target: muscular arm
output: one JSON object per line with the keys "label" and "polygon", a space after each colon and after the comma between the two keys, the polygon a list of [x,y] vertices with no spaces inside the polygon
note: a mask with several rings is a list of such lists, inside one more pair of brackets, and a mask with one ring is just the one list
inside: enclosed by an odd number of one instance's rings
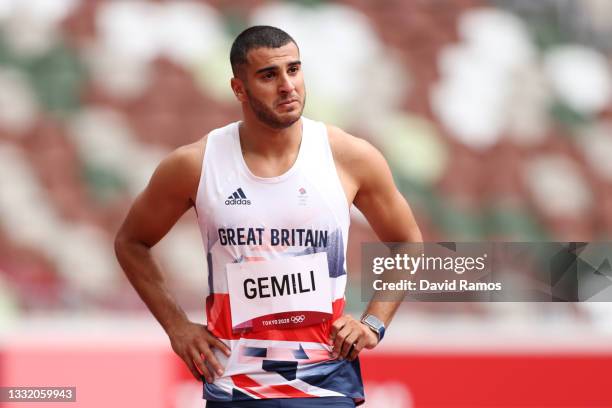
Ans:
{"label": "muscular arm", "polygon": [[[381,242],[422,242],[421,234],[411,210],[407,202],[395,186],[390,169],[380,152],[365,142],[361,142],[366,144],[363,148],[363,158],[369,165],[364,164],[355,172],[360,181],[360,187],[356,195],[354,203],[364,215]],[[393,301],[380,301],[373,298],[368,305],[364,313],[375,315],[388,326],[403,298]]]}
{"label": "muscular arm", "polygon": [[[395,186],[390,169],[381,153],[365,141],[351,136],[338,129],[334,129],[335,139],[332,143],[334,154],[341,167],[345,185],[352,186],[354,196],[353,203],[364,215],[378,237],[383,242],[422,242],[422,237],[409,205]],[[376,335],[364,325],[347,316],[335,322],[331,332],[334,343],[334,349],[340,356],[354,359],[362,348],[373,348],[377,343]],[[371,314],[379,318],[387,328],[403,298],[392,301],[383,301],[372,298],[363,314]]]}
{"label": "muscular arm", "polygon": [[179,177],[182,173],[190,174],[189,161],[189,151],[184,148],[174,152],[160,163],[145,190],[138,195],[116,236],[115,249],[118,260],[130,282],[166,332],[170,332],[173,326],[187,320],[186,315],[168,291],[164,278],[151,253],[151,248],[161,240],[175,223],[191,206],[190,193],[193,187],[188,177]]}
{"label": "muscular arm", "polygon": [[[116,236],[115,247],[117,258],[130,282],[149,309],[162,326],[170,338],[174,351],[184,360],[196,378],[201,378],[195,367],[196,365],[205,375],[209,373],[201,361],[200,354],[206,354],[211,350],[202,343],[207,341],[225,351],[225,347],[220,341],[213,338],[202,326],[191,323],[168,289],[162,273],[151,253],[151,248],[162,239],[182,215],[192,206],[200,175],[202,148],[200,143],[181,147],[173,152],[160,163],[144,191],[138,195]],[[211,363],[216,361],[212,355]]]}

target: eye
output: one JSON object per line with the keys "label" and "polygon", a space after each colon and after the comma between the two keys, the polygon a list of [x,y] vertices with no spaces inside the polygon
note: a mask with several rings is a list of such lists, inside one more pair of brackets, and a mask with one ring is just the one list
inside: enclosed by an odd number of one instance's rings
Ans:
{"label": "eye", "polygon": [[295,73],[299,71],[299,66],[295,65],[291,67],[290,66],[289,71],[291,73]]}
{"label": "eye", "polygon": [[274,72],[270,71],[269,71],[267,72],[263,75],[264,80],[265,79],[270,79],[274,78],[275,74]]}

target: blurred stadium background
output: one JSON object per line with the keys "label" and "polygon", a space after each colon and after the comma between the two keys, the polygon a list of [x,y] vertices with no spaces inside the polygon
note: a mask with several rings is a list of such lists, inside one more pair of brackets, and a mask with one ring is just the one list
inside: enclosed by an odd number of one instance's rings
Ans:
{"label": "blurred stadium background", "polygon": [[[612,239],[612,2],[605,0],[406,0],[198,1],[0,0],[0,385],[77,385],[78,406],[200,407],[200,389],[172,353],[166,338],[124,277],[114,257],[112,239],[135,195],[143,188],[156,165],[172,149],[200,138],[209,130],[239,118],[241,112],[230,91],[229,49],[234,36],[251,24],[271,24],[287,30],[300,45],[308,92],[306,115],[339,126],[374,143],[390,161],[398,185],[411,204],[427,241],[603,241]],[[406,303],[401,309],[384,344],[363,357],[368,407],[481,406],[612,406],[607,377],[612,366],[612,309],[606,304],[459,304]],[[195,321],[202,321],[206,276],[203,249],[194,214],[189,212],[155,250],[176,296]],[[357,315],[364,308],[359,295],[359,243],[375,239],[358,212],[354,213],[350,246],[348,306]]]}

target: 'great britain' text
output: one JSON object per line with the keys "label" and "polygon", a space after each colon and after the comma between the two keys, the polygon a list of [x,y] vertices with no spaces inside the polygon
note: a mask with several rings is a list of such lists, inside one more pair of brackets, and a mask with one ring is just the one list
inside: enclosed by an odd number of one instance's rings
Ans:
{"label": "'great britain' text", "polygon": [[327,247],[328,243],[328,232],[325,230],[315,230],[299,228],[295,229],[270,229],[266,235],[266,228],[222,228],[218,229],[219,239],[219,243],[224,246],[229,245],[239,246],[240,245],[264,245],[264,234],[267,242],[272,246],[296,246],[319,247]]}

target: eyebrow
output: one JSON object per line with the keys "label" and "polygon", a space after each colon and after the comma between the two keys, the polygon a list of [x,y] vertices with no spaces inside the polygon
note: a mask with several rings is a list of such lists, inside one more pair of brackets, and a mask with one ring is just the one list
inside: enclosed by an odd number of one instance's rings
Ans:
{"label": "eyebrow", "polygon": [[[270,71],[274,71],[278,69],[278,65],[271,65],[273,66],[268,66],[260,69],[255,72],[255,74],[258,74]],[[293,61],[288,64],[289,66],[293,66],[297,65],[301,66],[301,61],[299,60],[295,61]]]}

